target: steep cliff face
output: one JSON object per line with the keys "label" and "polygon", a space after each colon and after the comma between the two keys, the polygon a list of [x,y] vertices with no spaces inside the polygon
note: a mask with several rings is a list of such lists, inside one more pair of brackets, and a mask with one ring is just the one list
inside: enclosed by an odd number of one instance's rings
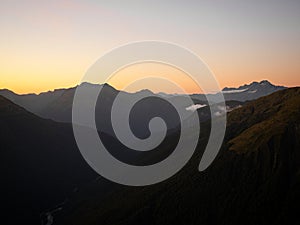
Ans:
{"label": "steep cliff face", "polygon": [[105,196],[99,195],[98,191],[101,186],[101,181],[92,183],[72,197],[57,220],[56,224],[90,225],[103,224],[157,224],[161,225],[171,224],[277,224],[292,223],[293,219],[298,218],[298,212],[300,204],[300,119],[300,87],[281,91],[249,103],[241,108],[229,113],[227,133],[224,144],[216,160],[206,171],[199,173],[197,169],[202,150],[205,145],[205,137],[200,144],[197,152],[185,168],[169,180],[153,186],[136,188],[113,185],[116,191]]}

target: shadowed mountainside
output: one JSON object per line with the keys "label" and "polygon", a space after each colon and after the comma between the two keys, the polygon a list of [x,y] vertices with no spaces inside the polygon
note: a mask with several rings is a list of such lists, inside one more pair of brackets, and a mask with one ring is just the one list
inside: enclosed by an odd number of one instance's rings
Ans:
{"label": "shadowed mountainside", "polygon": [[73,136],[71,125],[67,124],[58,123],[40,118],[0,96],[0,129],[1,155],[0,159],[1,187],[2,201],[3,207],[1,211],[1,223],[6,224],[41,224],[40,215],[43,211],[63,202],[70,193],[76,188],[84,183],[88,182],[96,177],[96,173],[88,166],[81,156],[77,148],[75,140]]}
{"label": "shadowed mountainside", "polygon": [[291,88],[270,95],[248,103],[230,113],[228,117],[228,126],[224,144],[217,158],[206,171],[199,173],[197,169],[200,157],[205,146],[209,124],[204,124],[204,132],[196,153],[184,169],[167,181],[148,187],[130,187],[118,186],[115,192],[105,196],[99,194],[98,190],[101,186],[101,182],[95,182],[91,183],[74,195],[57,218],[56,224],[88,225],[105,224],[115,225],[154,224],[164,225],[173,224],[263,224],[294,224],[298,216],[300,194],[300,88]]}

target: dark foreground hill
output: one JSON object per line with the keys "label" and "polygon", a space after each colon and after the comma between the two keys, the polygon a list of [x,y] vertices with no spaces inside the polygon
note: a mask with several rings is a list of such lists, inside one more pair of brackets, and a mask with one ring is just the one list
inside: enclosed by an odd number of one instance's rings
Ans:
{"label": "dark foreground hill", "polygon": [[[50,119],[60,122],[72,122],[72,105],[76,87],[72,88],[64,89],[58,89],[38,94],[29,94],[19,95],[9,90],[5,89],[0,90],[0,95],[10,100],[16,104],[23,107],[27,110],[43,118]],[[286,87],[274,85],[267,81],[262,81],[260,82],[253,82],[250,84],[241,86],[237,88],[224,88],[222,92],[223,92],[226,101],[237,101],[242,102],[256,99],[260,97],[265,96],[283,89]],[[99,88],[101,85],[105,91],[105,98],[101,105],[102,109],[106,107],[110,104],[110,100],[114,98],[119,92],[126,98],[124,99],[137,97],[141,95],[154,94],[148,90],[145,90],[131,94],[123,91],[119,91],[107,84],[102,85],[94,84],[84,83],[81,85],[88,85],[92,87]],[[205,94],[193,94],[191,96],[195,104],[207,104],[207,100]],[[156,94],[157,96],[170,99],[174,99],[174,101],[180,101],[185,96],[181,95]],[[161,106],[153,104],[153,108],[159,107]],[[183,107],[188,107],[191,105],[183,105]],[[106,128],[102,123],[102,127]]]}
{"label": "dark foreground hill", "polygon": [[28,112],[6,99],[0,96],[0,143],[1,148],[0,152],[1,198],[1,224],[11,225],[12,224],[41,224],[41,216],[43,211],[48,210],[52,207],[63,202],[73,190],[84,183],[88,182],[95,179],[96,175],[85,162],[82,158],[77,148],[73,135],[71,125],[58,123],[52,121],[39,118],[33,114]]}
{"label": "dark foreground hill", "polygon": [[103,196],[100,192],[102,181],[96,181],[91,183],[72,196],[70,200],[56,218],[54,224],[65,225],[130,225],[142,225],[201,224],[205,225],[214,224],[247,224],[251,225],[266,224],[298,224],[300,201],[300,88],[292,88],[280,91],[247,104],[229,114],[227,131],[224,144],[217,158],[207,170],[200,173],[197,169],[207,134],[203,136],[197,152],[184,169],[167,181],[149,187],[128,187],[115,185],[116,189],[113,193]]}

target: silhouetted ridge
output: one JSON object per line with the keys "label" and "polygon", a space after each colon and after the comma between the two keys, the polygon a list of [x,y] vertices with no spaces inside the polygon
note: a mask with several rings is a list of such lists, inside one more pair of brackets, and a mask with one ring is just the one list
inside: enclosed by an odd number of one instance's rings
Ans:
{"label": "silhouetted ridge", "polygon": [[83,159],[77,148],[76,143],[74,139],[71,125],[58,123],[40,118],[1,96],[0,97],[0,140],[1,144],[0,159],[1,190],[3,207],[1,211],[2,215],[1,220],[2,224],[22,224],[41,225],[41,213],[61,203],[71,194],[74,189],[95,178],[96,175]]}

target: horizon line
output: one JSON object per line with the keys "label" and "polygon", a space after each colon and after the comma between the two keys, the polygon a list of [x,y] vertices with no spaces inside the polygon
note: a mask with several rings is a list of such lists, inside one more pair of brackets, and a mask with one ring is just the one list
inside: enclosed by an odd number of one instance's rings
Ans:
{"label": "horizon line", "polygon": [[[5,88],[0,88],[0,92],[1,90],[5,90],[13,92],[14,94],[21,95],[39,95],[45,93],[52,92],[60,90],[66,90],[75,88],[81,84],[86,83],[94,85],[108,85],[118,91],[123,91],[125,90],[120,90],[116,88],[112,85],[108,83],[103,83],[101,84],[99,83],[83,82],[74,86],[64,87],[60,87],[52,89],[39,92],[33,92],[23,93],[19,93],[11,89],[4,87]],[[298,86],[288,86],[275,84],[269,81],[270,80],[263,79],[265,80],[257,81],[253,81],[249,83],[245,83],[237,87],[227,86],[223,86],[225,87],[221,88],[221,91],[226,88],[231,89],[229,88],[233,88],[235,89],[245,85],[249,85],[253,83],[261,83],[265,81],[266,81],[275,86],[281,86],[287,88],[300,87]],[[197,94],[205,94],[205,93],[202,92],[198,93],[167,93],[162,91],[160,92],[155,92],[150,89],[145,88],[132,92],[126,91],[124,92],[131,93],[135,93],[146,90],[150,91],[155,94],[159,94],[178,95],[182,95],[186,94],[190,95]],[[209,93],[206,94],[214,94],[219,92],[217,92],[217,91],[213,91]]]}

